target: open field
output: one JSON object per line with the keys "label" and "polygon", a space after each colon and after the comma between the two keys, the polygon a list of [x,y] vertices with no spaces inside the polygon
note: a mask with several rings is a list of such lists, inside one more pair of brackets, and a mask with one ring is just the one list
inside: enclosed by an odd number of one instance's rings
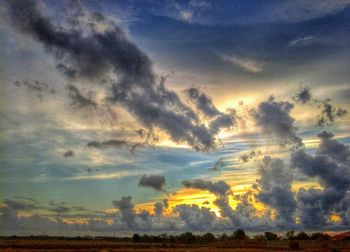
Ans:
{"label": "open field", "polygon": [[282,247],[271,247],[266,244],[253,245],[245,244],[237,245],[239,244],[208,244],[204,245],[196,244],[173,244],[151,243],[140,243],[118,242],[103,240],[68,240],[70,241],[62,240],[30,240],[20,239],[12,240],[14,239],[5,240],[4,239],[0,241],[0,251],[21,251],[25,252],[36,251],[64,252],[83,251],[97,252],[118,251],[155,251],[163,252],[174,251],[178,252],[203,251],[223,251],[246,252],[273,251],[335,251],[350,252],[350,248],[331,248],[325,244],[321,245],[317,248],[307,248],[296,250],[291,250],[288,246]]}

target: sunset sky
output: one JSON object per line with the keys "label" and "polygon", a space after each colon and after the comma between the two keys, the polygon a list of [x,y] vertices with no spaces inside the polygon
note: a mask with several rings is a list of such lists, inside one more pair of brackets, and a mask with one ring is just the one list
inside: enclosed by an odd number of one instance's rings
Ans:
{"label": "sunset sky", "polygon": [[113,235],[114,231],[125,234],[193,231],[228,232],[240,228],[253,232],[272,230],[344,230],[350,228],[350,45],[350,0],[217,1],[201,0],[180,1],[134,0],[39,1],[1,0],[0,5],[0,95],[1,133],[0,186],[0,235],[24,234],[77,235],[94,234]]}

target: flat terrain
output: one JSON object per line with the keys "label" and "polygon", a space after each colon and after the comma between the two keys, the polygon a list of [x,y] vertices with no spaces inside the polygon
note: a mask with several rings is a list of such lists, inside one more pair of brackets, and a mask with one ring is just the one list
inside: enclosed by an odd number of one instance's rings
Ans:
{"label": "flat terrain", "polygon": [[227,244],[209,244],[205,245],[195,244],[172,244],[150,243],[143,243],[119,242],[104,240],[43,240],[15,239],[2,239],[0,242],[0,251],[21,251],[25,252],[36,251],[64,252],[83,251],[93,252],[124,251],[152,251],[167,252],[171,251],[180,252],[218,251],[249,252],[272,251],[319,251],[340,252],[338,251],[346,252],[350,252],[350,248],[334,249],[330,249],[325,246],[318,248],[312,248],[296,250],[292,250],[287,247],[282,248],[270,247],[263,245],[241,244],[243,245]]}

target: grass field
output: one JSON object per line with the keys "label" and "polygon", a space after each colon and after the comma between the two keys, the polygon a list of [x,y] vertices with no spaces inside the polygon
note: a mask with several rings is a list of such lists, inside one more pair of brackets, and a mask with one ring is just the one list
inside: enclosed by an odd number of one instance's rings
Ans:
{"label": "grass field", "polygon": [[137,243],[115,242],[100,240],[90,240],[86,241],[74,240],[65,241],[59,240],[20,240],[22,239],[12,240],[0,240],[0,251],[21,251],[25,252],[36,251],[64,252],[83,251],[93,252],[122,251],[150,251],[165,252],[174,251],[179,252],[220,251],[249,252],[272,251],[324,251],[335,252],[339,251],[346,252],[350,252],[350,248],[344,249],[314,248],[296,250],[292,250],[288,248],[277,248],[262,246],[250,247],[246,245],[222,244],[209,244],[205,245],[195,244],[164,244],[156,243],[152,244],[148,243]]}

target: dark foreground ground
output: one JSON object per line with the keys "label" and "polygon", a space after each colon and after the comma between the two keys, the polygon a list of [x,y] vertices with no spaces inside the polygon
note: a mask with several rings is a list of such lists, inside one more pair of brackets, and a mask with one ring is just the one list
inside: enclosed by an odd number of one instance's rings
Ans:
{"label": "dark foreground ground", "polygon": [[118,242],[103,240],[87,240],[83,241],[79,240],[50,240],[6,239],[2,239],[0,242],[0,251],[21,251],[25,252],[34,251],[41,251],[56,252],[60,251],[64,252],[83,251],[96,252],[119,251],[155,251],[164,252],[173,251],[180,252],[219,251],[249,252],[272,251],[327,251],[332,252],[343,251],[350,252],[350,247],[347,242],[345,243],[330,241],[310,243],[306,241],[297,241],[299,249],[297,248],[291,248],[289,241],[283,242],[255,244],[208,244],[204,245],[198,244],[172,244],[150,243],[140,243]]}

